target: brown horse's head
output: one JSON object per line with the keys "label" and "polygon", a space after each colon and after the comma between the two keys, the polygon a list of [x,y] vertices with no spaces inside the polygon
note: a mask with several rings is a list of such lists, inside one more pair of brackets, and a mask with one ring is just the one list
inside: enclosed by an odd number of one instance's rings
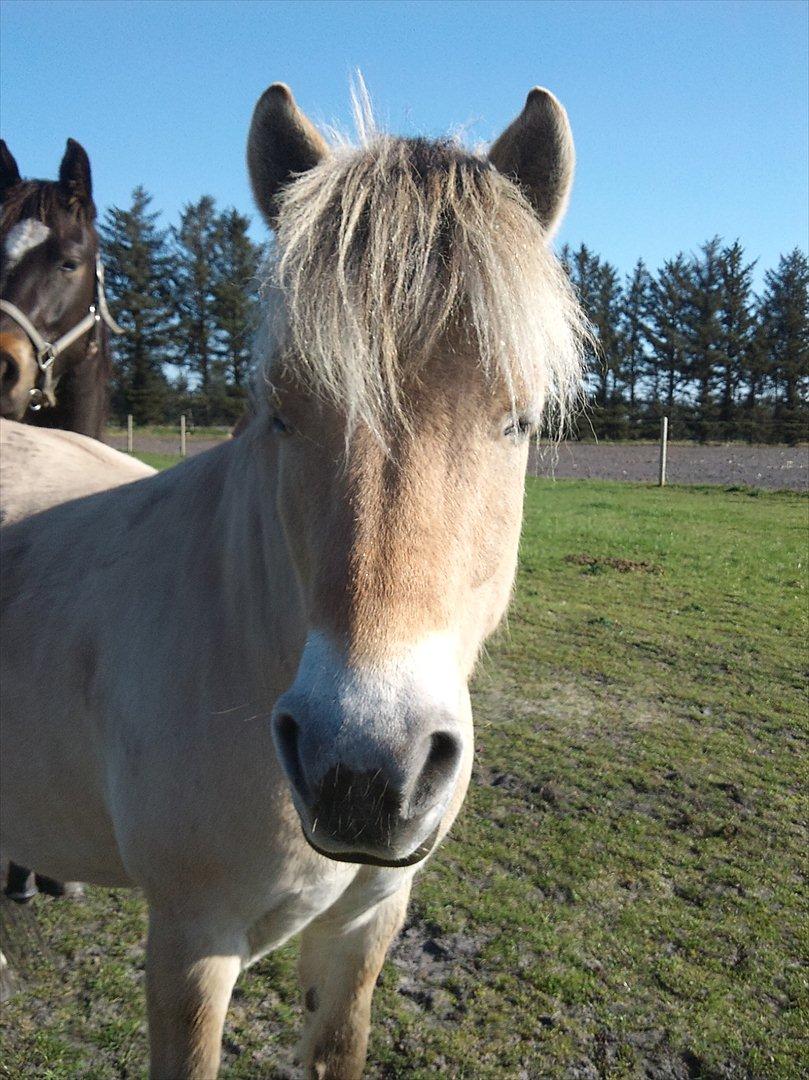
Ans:
{"label": "brown horse's head", "polygon": [[[22,180],[15,160],[4,142],[0,140],[0,296],[21,311],[45,340],[52,343],[75,326],[87,313],[94,297],[97,241],[89,159],[81,145],[69,138],[57,181]],[[0,311],[0,415],[19,420],[25,417],[39,373],[34,348],[26,331],[8,314]],[[84,337],[60,355],[54,364],[54,375],[57,379],[86,355],[88,338]]]}
{"label": "brown horse's head", "polygon": [[385,865],[408,865],[424,857],[449,824],[463,797],[471,769],[472,731],[467,683],[483,641],[497,626],[509,601],[516,562],[528,446],[544,411],[563,412],[580,385],[582,316],[547,241],[568,199],[574,150],[565,112],[550,92],[534,89],[520,115],[483,158],[450,143],[372,135],[359,147],[330,150],[281,84],[265,92],[254,113],[247,160],[257,202],[276,234],[268,352],[259,408],[275,436],[274,463],[278,508],[305,610],[308,634],[295,681],[277,703],[272,720],[275,742],[308,842],[332,858]]}

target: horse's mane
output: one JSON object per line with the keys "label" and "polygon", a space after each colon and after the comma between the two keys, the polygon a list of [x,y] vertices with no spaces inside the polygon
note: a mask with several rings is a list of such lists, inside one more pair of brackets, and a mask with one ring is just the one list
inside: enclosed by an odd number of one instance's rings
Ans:
{"label": "horse's mane", "polygon": [[501,377],[514,405],[543,403],[552,428],[560,431],[570,407],[581,393],[583,344],[588,334],[586,319],[534,213],[517,187],[486,160],[451,141],[396,138],[377,133],[366,121],[360,124],[360,146],[337,145],[326,159],[293,182],[281,196],[275,243],[266,268],[265,291],[269,307],[262,373],[271,384],[280,365],[287,368],[311,390],[342,406],[351,427],[360,420],[379,433],[392,417],[402,419],[401,376],[424,362],[436,344],[453,345],[459,353],[476,355],[488,375]]}
{"label": "horse's mane", "polygon": [[77,222],[85,227],[91,225],[96,216],[96,209],[92,200],[88,202],[66,195],[58,182],[42,180],[25,180],[17,184],[7,192],[0,207],[0,226],[4,232],[14,227],[18,222],[28,219],[34,219],[53,227],[62,215],[68,214]]}

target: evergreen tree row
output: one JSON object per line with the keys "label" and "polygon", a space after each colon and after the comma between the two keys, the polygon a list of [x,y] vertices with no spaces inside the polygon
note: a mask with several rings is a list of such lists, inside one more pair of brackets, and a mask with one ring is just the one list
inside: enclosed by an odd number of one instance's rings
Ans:
{"label": "evergreen tree row", "polygon": [[[575,251],[565,246],[560,254],[592,324],[598,347],[589,359],[591,404],[579,432],[614,438],[655,437],[661,415],[668,415],[676,438],[794,441],[806,438],[809,419],[809,260],[798,248],[781,257],[777,268],[765,272],[763,290],[758,296],[751,285],[755,262],[748,262],[741,244],[710,239],[695,256],[675,255],[653,275],[641,260],[623,282],[615,267],[583,245]],[[114,411],[120,419],[131,412],[138,424],[172,421],[183,411],[198,424],[231,424],[243,413],[249,377],[252,339],[258,316],[258,280],[262,249],[248,237],[249,219],[232,208],[220,212],[209,195],[183,208],[178,225],[162,229],[145,189],[137,187],[129,209],[110,208],[100,229],[112,309],[127,333],[115,341]]]}
{"label": "evergreen tree row", "polygon": [[142,187],[135,188],[129,209],[109,208],[100,230],[109,300],[125,334],[113,341],[114,361],[113,411],[120,420],[131,412],[137,425],[173,421],[184,412],[197,424],[232,424],[242,415],[246,402],[252,340],[258,316],[258,281],[262,249],[248,237],[249,219],[232,208],[219,213],[213,198],[205,196],[183,208],[178,225],[164,230],[158,223],[160,214],[150,209],[152,199]]}
{"label": "evergreen tree row", "polygon": [[716,237],[706,242],[696,256],[676,255],[653,276],[641,259],[623,283],[615,267],[582,245],[577,251],[565,246],[560,254],[593,326],[598,348],[589,360],[592,405],[586,421],[598,435],[615,438],[655,436],[661,415],[669,416],[675,436],[702,440],[744,438],[754,441],[797,441],[809,435],[809,260],[798,248],[781,257],[777,268],[766,272],[760,296],[751,288],[755,262],[748,262],[740,242],[725,245]]}

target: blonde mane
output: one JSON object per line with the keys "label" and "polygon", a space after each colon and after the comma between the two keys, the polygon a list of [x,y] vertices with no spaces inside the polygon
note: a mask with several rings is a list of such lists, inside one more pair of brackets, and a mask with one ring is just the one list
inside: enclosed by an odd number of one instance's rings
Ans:
{"label": "blonde mane", "polygon": [[461,341],[464,361],[473,353],[488,377],[503,380],[515,409],[544,409],[546,431],[560,432],[573,404],[580,399],[587,323],[564,271],[551,250],[542,226],[518,187],[482,158],[449,141],[395,138],[378,132],[360,101],[359,147],[340,142],[320,164],[295,179],[280,197],[275,242],[266,267],[264,289],[267,306],[261,373],[270,384],[281,366],[313,392],[335,403],[346,412],[349,432],[360,421],[379,434],[392,419],[405,419],[401,391],[402,377],[419,368],[439,345]]}

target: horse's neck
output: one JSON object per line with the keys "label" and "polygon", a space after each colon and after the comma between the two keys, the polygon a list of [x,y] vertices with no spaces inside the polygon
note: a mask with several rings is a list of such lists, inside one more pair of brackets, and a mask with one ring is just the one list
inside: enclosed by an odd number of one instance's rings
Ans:
{"label": "horse's neck", "polygon": [[52,408],[42,410],[34,415],[31,422],[39,426],[74,432],[98,439],[102,438],[108,412],[109,380],[111,365],[106,336],[102,334],[97,342],[95,338],[85,346],[83,342],[79,344],[79,348],[86,348],[86,353],[71,366],[60,379],[57,389],[57,404]]}
{"label": "horse's neck", "polygon": [[219,476],[209,478],[221,493],[211,524],[222,586],[222,600],[232,632],[239,641],[247,662],[255,664],[264,671],[272,688],[277,690],[279,681],[285,685],[293,678],[305,637],[304,619],[299,588],[276,507],[277,503],[275,446],[270,438],[256,433],[255,428],[228,443],[217,466]]}

